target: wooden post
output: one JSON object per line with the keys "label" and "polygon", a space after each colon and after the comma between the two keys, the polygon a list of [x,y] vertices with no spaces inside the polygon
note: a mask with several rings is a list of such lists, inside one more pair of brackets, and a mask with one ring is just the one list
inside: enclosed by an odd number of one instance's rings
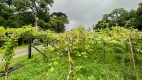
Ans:
{"label": "wooden post", "polygon": [[31,50],[32,50],[31,47],[32,40],[33,39],[29,38],[28,45],[28,58],[30,59],[32,57]]}
{"label": "wooden post", "polygon": [[136,80],[139,80],[139,78],[136,66],[135,62],[133,49],[132,46],[131,39],[129,37],[129,47],[132,58],[132,61],[135,73],[136,76]]}
{"label": "wooden post", "polygon": [[32,47],[40,53],[45,57],[47,57],[47,55],[41,51],[33,45],[31,45]]}
{"label": "wooden post", "polygon": [[69,44],[68,47],[68,53],[69,65],[69,73],[67,77],[67,80],[73,80],[73,65],[71,59],[71,55],[70,54],[71,48]]}
{"label": "wooden post", "polygon": [[5,71],[5,80],[8,80],[8,73],[9,69],[8,71],[10,63],[8,62],[6,62]]}

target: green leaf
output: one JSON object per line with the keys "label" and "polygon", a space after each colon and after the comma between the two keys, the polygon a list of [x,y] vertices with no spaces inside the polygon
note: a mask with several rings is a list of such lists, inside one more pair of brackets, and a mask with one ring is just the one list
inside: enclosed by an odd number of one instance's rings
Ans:
{"label": "green leaf", "polygon": [[58,65],[59,64],[56,60],[55,62],[54,60],[53,65]]}
{"label": "green leaf", "polygon": [[76,56],[81,56],[81,54],[79,53],[77,53]]}
{"label": "green leaf", "polygon": [[52,66],[49,71],[52,72],[54,71],[54,68]]}
{"label": "green leaf", "polygon": [[86,55],[86,52],[81,52],[82,55]]}

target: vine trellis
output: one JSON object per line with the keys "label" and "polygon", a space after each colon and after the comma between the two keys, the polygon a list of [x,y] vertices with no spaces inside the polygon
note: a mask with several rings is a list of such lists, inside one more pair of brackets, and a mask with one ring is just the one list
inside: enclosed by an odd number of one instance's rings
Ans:
{"label": "vine trellis", "polygon": [[[74,47],[88,47],[92,44],[95,44],[102,43],[104,47],[105,45],[110,43],[119,44],[127,44],[129,45],[130,53],[133,54],[134,54],[132,50],[133,50],[132,45],[133,47],[133,43],[132,41],[138,40],[142,40],[142,32],[139,31],[135,29],[128,29],[120,27],[114,27],[111,29],[107,28],[103,30],[101,30],[97,32],[92,32],[88,30],[86,30],[81,26],[71,31],[66,32],[57,34],[55,32],[48,30],[45,31],[41,30],[37,27],[25,26],[26,27],[18,28],[11,28],[5,29],[1,27],[0,28],[0,40],[6,41],[5,42],[3,48],[3,52],[5,56],[5,60],[6,64],[5,68],[6,80],[8,76],[8,69],[11,59],[13,55],[12,54],[14,53],[13,50],[17,43],[17,41],[19,38],[23,38],[29,40],[29,43],[28,58],[31,58],[31,47],[33,47],[42,54],[43,54],[43,56],[47,57],[46,52],[47,47],[48,49],[48,45],[52,46],[55,48],[57,47],[54,45],[60,45],[58,46],[62,48],[67,48],[69,65],[69,74],[67,75],[67,79],[70,80],[74,79],[73,78],[73,66],[74,64],[72,56],[76,54],[73,54],[72,49],[74,49]],[[41,51],[32,45],[32,43],[31,39],[35,37],[39,37],[38,38],[42,39],[43,51]],[[133,63],[135,74],[136,72],[136,80],[140,79],[139,78],[138,73],[136,68],[134,59],[134,55],[132,55],[131,54]],[[81,54],[78,55],[83,55],[85,58],[87,53],[88,52],[84,52]],[[104,57],[105,55],[105,48],[104,51]],[[140,51],[142,50],[138,49],[136,50]],[[107,60],[106,56],[105,59]],[[8,32],[8,36],[7,34]]]}

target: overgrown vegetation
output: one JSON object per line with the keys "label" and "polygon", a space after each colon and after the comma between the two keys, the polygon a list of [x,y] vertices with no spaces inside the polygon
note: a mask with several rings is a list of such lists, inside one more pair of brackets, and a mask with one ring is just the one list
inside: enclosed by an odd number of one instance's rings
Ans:
{"label": "overgrown vegetation", "polygon": [[[84,26],[80,26],[70,31],[65,31],[65,24],[69,24],[68,18],[65,13],[59,12],[53,12],[51,15],[49,12],[49,7],[55,2],[52,0],[13,0],[13,2],[8,3],[3,0],[0,1],[0,48],[0,55],[4,55],[5,62],[0,65],[0,71],[4,71],[5,77],[1,77],[0,79],[11,80],[141,80],[142,78],[142,32],[139,30],[142,30],[142,3],[139,3],[139,6],[137,10],[128,11],[122,8],[115,9],[109,14],[105,14],[102,20],[97,23],[94,27],[94,33],[90,30],[85,30]],[[29,52],[30,52],[30,48],[33,44],[38,45],[40,44],[43,46],[41,50],[37,50],[44,55],[44,57],[37,53],[34,53],[33,59],[27,59],[25,56],[12,60],[16,46],[21,44],[23,40],[29,41]],[[24,64],[24,66],[16,70],[9,74],[8,73],[10,67],[18,64]],[[30,42],[34,42],[32,44]],[[31,26],[24,26],[29,25]]]}
{"label": "overgrown vegetation", "polygon": [[[35,36],[41,39],[43,47],[42,51],[47,54],[48,57],[39,56],[41,54],[37,54],[36,57],[30,60],[23,61],[25,65],[23,68],[25,68],[19,73],[25,74],[25,70],[27,69],[31,70],[31,72],[29,71],[27,75],[29,74],[28,78],[31,80],[36,80],[40,79],[47,80],[67,80],[65,79],[72,80],[102,80],[100,79],[107,80],[140,80],[142,75],[142,67],[141,69],[142,63],[141,64],[142,58],[142,54],[141,56],[142,50],[142,46],[141,42],[142,36],[142,32],[139,31],[135,29],[128,29],[121,27],[116,26],[110,29],[108,28],[103,29],[105,30],[101,30],[98,32],[92,32],[89,30],[85,30],[83,26],[79,26],[79,27],[67,32],[63,33],[57,34],[49,30],[45,31],[39,30],[38,28],[34,30],[35,29],[30,27],[19,29],[21,28],[11,30],[11,33],[14,34],[13,31],[18,31],[16,35],[23,35],[27,40],[29,37],[33,37]],[[20,70],[16,70],[16,71],[11,73],[9,77],[9,79],[16,79],[20,78],[27,79],[27,77],[22,77],[14,76],[14,74]],[[33,66],[35,68],[32,70],[28,68]],[[38,31],[29,33],[28,30],[33,31]],[[16,64],[21,62],[16,61]],[[28,33],[30,35],[24,35]],[[22,29],[23,33],[20,31]],[[10,55],[6,55],[4,56],[8,56]],[[30,63],[28,62],[33,61]]]}

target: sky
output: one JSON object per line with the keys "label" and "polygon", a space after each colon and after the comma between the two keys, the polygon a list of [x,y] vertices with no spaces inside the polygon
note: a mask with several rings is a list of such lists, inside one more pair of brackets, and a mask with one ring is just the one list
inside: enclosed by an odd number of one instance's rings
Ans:
{"label": "sky", "polygon": [[50,9],[51,14],[53,12],[62,12],[66,14],[67,15],[70,22],[70,23],[66,25],[66,29],[67,31],[72,29],[80,25],[84,25],[87,29],[88,28],[92,29],[93,25],[94,25],[102,18],[104,14],[110,13],[113,9],[119,8],[123,8],[127,10],[136,9],[137,9],[138,5],[138,3],[142,2],[142,0],[54,0],[54,4],[53,5]]}

